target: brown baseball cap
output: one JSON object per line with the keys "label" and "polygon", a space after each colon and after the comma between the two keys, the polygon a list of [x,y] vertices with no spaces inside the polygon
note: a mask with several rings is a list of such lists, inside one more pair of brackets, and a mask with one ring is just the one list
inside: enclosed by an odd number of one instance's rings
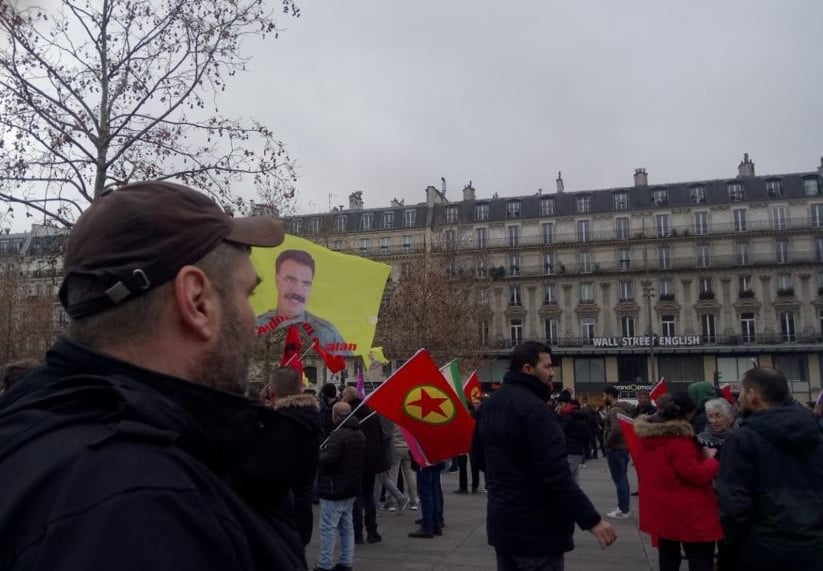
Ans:
{"label": "brown baseball cap", "polygon": [[[64,255],[64,277],[59,294],[61,303],[72,318],[79,318],[103,311],[147,292],[173,279],[183,266],[195,263],[224,241],[247,246],[272,247],[283,243],[284,232],[280,221],[268,216],[233,218],[205,194],[179,184],[163,181],[150,181],[130,184],[108,192],[96,200],[79,218],[70,233]],[[68,290],[73,276],[83,276],[85,282],[99,283],[102,294],[69,303]]]}

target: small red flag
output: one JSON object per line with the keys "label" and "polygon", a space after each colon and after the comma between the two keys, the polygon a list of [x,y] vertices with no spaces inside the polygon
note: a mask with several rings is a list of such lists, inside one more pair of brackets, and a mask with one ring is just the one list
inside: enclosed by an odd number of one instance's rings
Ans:
{"label": "small red flag", "polygon": [[418,442],[429,462],[435,463],[469,452],[474,428],[474,421],[427,351],[421,348],[384,382],[368,396],[365,402],[374,410],[408,431]]}
{"label": "small red flag", "polygon": [[638,439],[634,427],[634,420],[629,417],[622,414],[617,414],[622,432],[632,459],[636,465],[638,454],[637,454],[639,447]]}
{"label": "small red flag", "polygon": [[664,377],[661,377],[657,384],[653,387],[649,394],[650,400],[654,402],[658,398],[664,394],[668,393],[669,391],[668,387],[665,381]]}
{"label": "small red flag", "polygon": [[734,404],[734,398],[732,392],[731,385],[727,383],[721,386],[720,389],[724,399],[728,401],[730,404]]}
{"label": "small red flag", "polygon": [[318,339],[314,339],[312,345],[315,350],[323,360],[329,370],[333,373],[339,372],[346,368],[345,357],[338,355],[332,355],[322,348]]}
{"label": "small red flag", "polygon": [[481,397],[482,391],[478,376],[475,369],[469,376],[463,386],[463,391],[467,401],[473,404]]}
{"label": "small red flag", "polygon": [[292,325],[288,327],[285,338],[284,351],[280,364],[285,367],[290,367],[296,370],[302,379],[304,373],[301,359],[302,347],[302,343],[299,331],[296,325]]}

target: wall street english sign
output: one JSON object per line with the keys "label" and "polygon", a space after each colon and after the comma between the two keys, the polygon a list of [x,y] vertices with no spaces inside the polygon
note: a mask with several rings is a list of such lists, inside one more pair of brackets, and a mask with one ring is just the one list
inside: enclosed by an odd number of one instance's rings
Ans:
{"label": "wall street english sign", "polygon": [[592,337],[592,346],[599,347],[633,348],[652,347],[673,347],[696,346],[701,345],[701,340],[700,336],[651,336],[629,337]]}

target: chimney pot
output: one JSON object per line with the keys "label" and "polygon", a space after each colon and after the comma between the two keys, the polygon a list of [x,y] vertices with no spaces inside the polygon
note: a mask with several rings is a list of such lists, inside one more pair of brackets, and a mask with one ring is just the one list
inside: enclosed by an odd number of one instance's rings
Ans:
{"label": "chimney pot", "polygon": [[472,181],[469,181],[469,183],[463,187],[463,201],[472,200],[476,200],[476,192],[472,185]]}
{"label": "chimney pot", "polygon": [[634,174],[634,183],[635,187],[639,187],[648,186],[648,176],[647,172],[645,168],[636,168]]}
{"label": "chimney pot", "polygon": [[556,180],[556,187],[557,193],[563,193],[564,191],[564,182],[562,176],[562,171],[558,171],[558,176]]}
{"label": "chimney pot", "polygon": [[750,158],[748,153],[744,153],[743,159],[738,166],[738,176],[742,178],[743,177],[755,177],[755,165]]}

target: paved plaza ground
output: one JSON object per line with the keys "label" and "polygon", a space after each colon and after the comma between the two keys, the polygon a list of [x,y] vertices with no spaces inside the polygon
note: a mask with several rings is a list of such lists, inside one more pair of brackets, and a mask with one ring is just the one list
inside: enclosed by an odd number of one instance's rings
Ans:
{"label": "paved plaza ground", "polygon": [[[383,539],[382,543],[356,545],[354,571],[389,571],[412,570],[462,571],[496,569],[493,549],[487,543],[485,521],[486,494],[460,495],[451,492],[457,488],[457,473],[451,473],[443,477],[446,527],[443,536],[432,539],[412,539],[406,535],[417,527],[413,523],[420,512],[410,511],[398,513],[378,511],[378,527]],[[650,547],[648,536],[639,532],[635,517],[628,520],[610,521],[616,528],[619,540],[603,552],[591,534],[577,529],[575,535],[576,550],[566,555],[566,571],[618,570],[623,571],[657,571],[657,552]],[[589,461],[586,469],[581,471],[581,485],[602,515],[616,507],[616,497],[605,459]],[[307,549],[310,570],[317,563],[318,535],[315,528],[312,544]],[[637,490],[634,470],[629,467],[632,490]],[[632,496],[633,511],[636,515],[637,498]],[[315,510],[315,525],[317,521],[317,510]]]}

